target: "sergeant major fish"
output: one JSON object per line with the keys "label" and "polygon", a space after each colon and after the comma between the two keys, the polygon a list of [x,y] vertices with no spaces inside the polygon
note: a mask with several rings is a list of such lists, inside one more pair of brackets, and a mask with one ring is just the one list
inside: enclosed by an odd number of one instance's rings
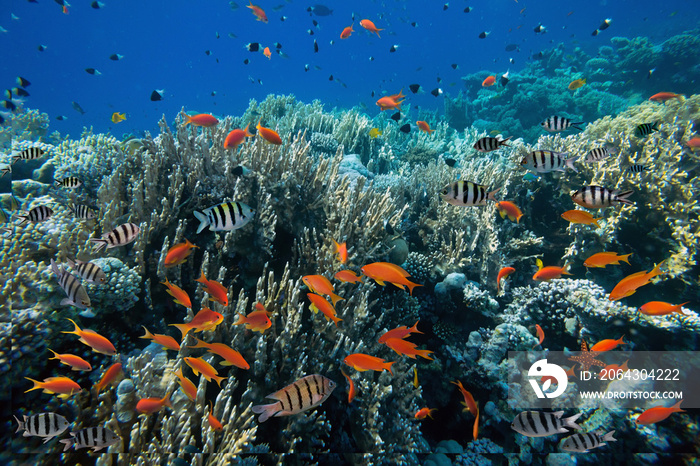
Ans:
{"label": "sergeant major fish", "polygon": [[91,283],[106,283],[106,274],[99,266],[91,262],[75,261],[75,262],[68,258],[67,259],[68,265],[79,274],[81,278]]}
{"label": "sergeant major fish", "polygon": [[112,431],[101,426],[96,427],[91,427],[83,429],[77,432],[71,432],[70,434],[73,438],[59,441],[65,445],[63,451],[67,451],[73,445],[75,449],[90,448],[94,451],[97,451],[115,444],[120,441],[120,437]]}
{"label": "sergeant major fish", "polygon": [[238,229],[244,226],[251,221],[255,213],[255,210],[240,202],[226,202],[203,210],[202,212],[194,211],[194,215],[201,222],[196,232],[199,233],[209,226],[209,231],[226,231]]}
{"label": "sergeant major fish", "polygon": [[126,223],[121,225],[120,225],[111,231],[102,235],[101,239],[90,238],[90,242],[97,243],[96,253],[106,247],[108,249],[128,244],[134,241],[141,229],[134,223]]}
{"label": "sergeant major fish", "polygon": [[44,205],[40,205],[29,210],[27,215],[17,216],[22,219],[19,225],[23,225],[25,223],[29,221],[33,223],[41,222],[49,219],[54,213],[52,209]]}
{"label": "sergeant major fish", "polygon": [[566,130],[572,127],[579,130],[583,130],[578,125],[584,124],[581,122],[574,122],[567,118],[554,115],[550,117],[543,121],[540,125],[544,129],[549,132],[558,132]]}
{"label": "sergeant major fish", "polygon": [[275,417],[294,415],[316,407],[323,403],[331,394],[336,387],[335,382],[321,375],[313,374],[304,377],[281,389],[265,397],[277,400],[274,404],[262,405],[257,405],[252,407],[253,412],[261,414],[258,419],[261,423],[274,416]]}
{"label": "sergeant major fish", "polygon": [[578,433],[564,439],[561,445],[561,450],[574,452],[585,453],[592,449],[606,445],[606,442],[617,440],[612,435],[616,432],[613,430],[602,436],[600,432],[586,433]]}
{"label": "sergeant major fish", "polygon": [[570,417],[562,419],[563,411],[553,412],[525,411],[516,416],[511,425],[512,429],[528,437],[543,437],[560,433],[568,433],[565,427],[579,429],[581,428],[574,422],[582,415],[580,413]]}
{"label": "sergeant major fish", "polygon": [[441,198],[452,205],[459,206],[482,206],[487,204],[487,201],[496,201],[495,195],[501,188],[488,192],[486,186],[476,184],[468,181],[461,180],[448,185],[441,191]]}
{"label": "sergeant major fish", "polygon": [[82,309],[90,308],[91,304],[88,294],[78,278],[64,270],[58,267],[53,259],[51,259],[51,268],[58,280],[59,284],[68,297],[61,300],[61,305],[72,305]]}
{"label": "sergeant major fish", "polygon": [[571,197],[574,202],[583,207],[594,209],[598,209],[622,203],[628,205],[634,205],[633,201],[628,201],[627,197],[635,192],[631,190],[622,192],[615,190],[611,190],[603,187],[591,185],[583,188],[575,192]]}
{"label": "sergeant major fish", "polygon": [[18,427],[15,433],[24,430],[23,437],[35,436],[43,437],[43,443],[47,443],[55,437],[59,436],[69,427],[70,423],[62,416],[52,412],[35,414],[30,416],[23,416],[23,421],[21,421],[15,416],[13,416],[18,423]]}
{"label": "sergeant major fish", "polygon": [[483,137],[476,142],[473,146],[473,148],[481,152],[490,152],[498,149],[503,146],[510,147],[505,143],[511,139],[511,137],[502,140],[497,138],[491,137]]}
{"label": "sergeant major fish", "polygon": [[566,158],[567,153],[561,153],[545,150],[537,150],[527,154],[521,161],[521,166],[533,171],[540,173],[548,173],[554,171],[565,171],[565,167],[570,167],[574,172],[578,172],[573,163],[576,157]]}
{"label": "sergeant major fish", "polygon": [[31,147],[22,151],[18,154],[12,156],[12,164],[16,163],[19,160],[23,160],[28,161],[37,159],[41,157],[45,154],[45,151],[39,147]]}

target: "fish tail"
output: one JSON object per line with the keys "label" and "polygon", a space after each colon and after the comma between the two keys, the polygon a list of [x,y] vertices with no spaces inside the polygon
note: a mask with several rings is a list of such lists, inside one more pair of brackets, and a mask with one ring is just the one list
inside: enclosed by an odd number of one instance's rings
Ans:
{"label": "fish tail", "polygon": [[206,285],[207,283],[207,279],[204,273],[202,268],[200,278],[196,279],[195,281]]}
{"label": "fish tail", "polygon": [[613,435],[615,432],[615,430],[614,430],[607,433],[603,436],[602,440],[606,442],[615,441],[617,441],[618,440],[614,438]]}
{"label": "fish tail", "polygon": [[25,430],[25,424],[24,422],[19,420],[16,416],[13,415],[18,424],[18,427],[15,433],[17,433],[23,430]]}
{"label": "fish tail", "polygon": [[145,326],[142,326],[146,334],[138,338],[145,339],[151,339],[154,337],[153,334],[151,334]]}
{"label": "fish tail", "polygon": [[200,221],[200,225],[199,225],[196,233],[199,234],[205,228],[209,225],[209,222],[207,218],[203,213],[197,211],[193,211],[194,215],[196,219]]}
{"label": "fish tail", "polygon": [[414,325],[413,327],[409,328],[409,333],[418,333],[423,334],[424,332],[419,331],[417,328],[417,326],[420,320],[418,320]]}
{"label": "fish tail", "polygon": [[243,131],[244,131],[245,137],[252,137],[254,136],[249,130],[250,123],[248,123],[248,124]]}
{"label": "fish tail", "polygon": [[192,346],[187,346],[187,348],[205,348],[209,349],[209,345],[203,341],[195,337],[196,343],[196,345]]}
{"label": "fish tail", "polygon": [[59,443],[63,443],[65,445],[63,450],[64,452],[68,450],[75,442],[72,437],[68,439],[64,439],[59,441]]}
{"label": "fish tail", "polygon": [[245,316],[241,314],[238,315],[238,320],[233,324],[235,325],[240,325],[245,324],[248,322],[246,316]]}
{"label": "fish tail", "polygon": [[190,115],[185,114],[185,120],[184,124],[185,126],[191,123],[192,119]]}
{"label": "fish tail", "polygon": [[220,388],[221,386],[221,382],[227,378],[223,377],[215,376],[213,374],[212,379],[214,379],[217,383]]}
{"label": "fish tail", "polygon": [[29,221],[29,216],[27,215],[18,215],[18,218],[22,219],[18,225],[19,226],[23,225]]}
{"label": "fish tail", "polygon": [[419,356],[428,360],[434,360],[429,355],[434,352],[431,351],[426,349],[427,350],[417,350],[416,353]]}
{"label": "fish tail", "polygon": [[578,171],[573,164],[573,162],[578,158],[575,156],[565,160],[565,164],[575,172],[578,173]]}
{"label": "fish tail", "polygon": [[251,408],[254,413],[261,414],[258,419],[260,423],[264,422],[268,419],[276,414],[281,411],[281,404],[278,400],[278,402],[272,404],[264,405],[256,405]]}
{"label": "fish tail", "polygon": [[680,409],[680,406],[683,401],[684,400],[680,400],[670,408],[674,411],[672,412],[685,412],[684,410]]}
{"label": "fish tail", "polygon": [[387,370],[389,371],[392,376],[393,374],[393,370],[392,372],[391,365],[392,365],[396,362],[394,361],[390,362],[389,362],[382,364],[382,368]]}
{"label": "fish tail", "polygon": [[566,418],[562,419],[562,427],[574,428],[575,429],[579,430],[582,428],[578,425],[577,425],[575,421],[580,417],[582,413],[579,413],[575,415],[568,418]]}
{"label": "fish tail", "polygon": [[627,205],[634,205],[634,203],[633,202],[628,200],[627,197],[634,193],[633,189],[628,191],[626,191],[619,193],[617,193],[615,197],[615,201],[626,204]]}
{"label": "fish tail", "polygon": [[501,141],[499,141],[499,147],[502,146],[511,147],[505,143],[512,139],[512,136],[507,137],[509,138],[504,139]]}
{"label": "fish tail", "polygon": [[344,298],[332,292],[329,295],[332,301],[334,308],[337,302],[337,301],[341,300],[345,299]]}
{"label": "fish tail", "polygon": [[629,265],[630,265],[630,263],[628,259],[632,254],[633,253],[628,253],[630,254],[623,255],[618,258],[620,259],[618,260],[623,261]]}
{"label": "fish tail", "polygon": [[99,252],[100,251],[106,247],[108,243],[107,240],[102,239],[98,238],[91,238],[90,241],[97,244],[97,246],[95,252]]}
{"label": "fish tail", "polygon": [[497,188],[497,189],[487,193],[486,200],[489,200],[496,201],[495,195],[501,190],[501,188]]}
{"label": "fish tail", "polygon": [[170,324],[170,326],[175,326],[181,332],[182,336],[183,339],[191,328],[188,324]]}
{"label": "fish tail", "polygon": [[163,405],[168,407],[172,409],[171,399],[170,401],[171,394],[167,394],[160,400]]}
{"label": "fish tail", "polygon": [[65,331],[61,332],[62,333],[73,334],[80,335],[82,331],[78,325],[72,319],[68,318],[66,319],[72,322],[75,327],[75,329],[74,330],[69,332]]}
{"label": "fish tail", "polygon": [[690,302],[686,302],[676,306],[675,305],[674,312],[677,312],[683,315],[687,315],[682,311],[682,307],[688,304]]}
{"label": "fish tail", "polygon": [[52,352],[54,355],[55,356],[49,359],[52,360],[56,360],[56,359],[60,360],[59,354],[58,353],[54,351],[49,348],[47,349]]}
{"label": "fish tail", "polygon": [[423,285],[407,281],[406,285],[409,289],[409,293],[412,297],[412,292],[415,287],[419,286],[423,286]]}
{"label": "fish tail", "polygon": [[43,389],[43,382],[38,381],[27,377],[24,378],[34,383],[34,386],[31,388],[25,391],[25,393],[26,393],[33,390],[39,389]]}
{"label": "fish tail", "polygon": [[583,125],[583,122],[572,122],[570,126],[576,129],[581,130],[583,129],[577,125]]}
{"label": "fish tail", "polygon": [[339,318],[335,315],[330,317],[333,322],[334,322],[336,327],[338,326],[338,322],[342,321],[344,319]]}

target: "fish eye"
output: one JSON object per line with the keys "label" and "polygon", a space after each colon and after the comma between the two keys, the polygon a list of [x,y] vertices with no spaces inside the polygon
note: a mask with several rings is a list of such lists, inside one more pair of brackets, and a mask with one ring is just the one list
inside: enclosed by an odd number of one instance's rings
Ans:
{"label": "fish eye", "polygon": [[446,195],[448,191],[447,189],[443,189],[442,194],[445,195]]}

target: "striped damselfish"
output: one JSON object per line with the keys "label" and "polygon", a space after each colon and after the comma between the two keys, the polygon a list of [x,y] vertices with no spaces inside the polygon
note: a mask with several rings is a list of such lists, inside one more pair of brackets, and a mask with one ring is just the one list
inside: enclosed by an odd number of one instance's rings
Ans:
{"label": "striped damselfish", "polygon": [[204,209],[202,212],[194,211],[194,215],[200,222],[197,232],[198,234],[208,226],[210,231],[225,231],[234,230],[242,227],[251,221],[256,211],[244,203],[238,202],[226,202]]}

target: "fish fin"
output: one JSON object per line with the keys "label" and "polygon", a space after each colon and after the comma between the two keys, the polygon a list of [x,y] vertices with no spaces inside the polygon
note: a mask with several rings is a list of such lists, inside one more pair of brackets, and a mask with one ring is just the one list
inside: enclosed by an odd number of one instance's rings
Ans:
{"label": "fish fin", "polygon": [[412,297],[412,292],[415,287],[419,286],[423,286],[423,285],[407,281],[407,283],[406,285],[409,289],[409,293]]}
{"label": "fish fin", "polygon": [[564,427],[573,428],[579,430],[582,428],[578,425],[577,425],[575,421],[583,414],[579,413],[575,415],[568,418],[566,418],[562,419],[562,427],[563,428],[558,431],[562,433],[567,432],[563,429]]}
{"label": "fish fin", "polygon": [[68,439],[64,439],[59,441],[59,443],[63,443],[65,445],[63,450],[64,452],[68,450],[75,442],[72,438]]}
{"label": "fish fin", "polygon": [[45,444],[52,440],[55,437],[51,436],[48,436],[44,438],[43,443]]}
{"label": "fish fin", "polygon": [[615,430],[614,430],[607,433],[603,436],[602,440],[606,442],[615,441],[617,441],[618,440],[614,438],[613,435],[615,432]]}
{"label": "fish fin", "polygon": [[375,280],[375,281],[378,285],[382,286],[386,286],[385,285],[384,281],[376,279]]}
{"label": "fish fin", "polygon": [[200,278],[196,279],[195,281],[202,284],[206,285],[208,280],[207,279],[204,274],[203,269],[200,271],[201,275]]}
{"label": "fish fin", "polygon": [[170,324],[170,326],[175,326],[181,332],[182,336],[183,339],[191,328],[188,324]]}
{"label": "fish fin", "polygon": [[615,193],[615,201],[626,204],[627,205],[634,205],[634,202],[628,200],[627,197],[634,193],[633,189],[628,191],[626,191],[619,193]]}
{"label": "fish fin", "polygon": [[18,427],[15,433],[17,433],[24,429],[24,422],[20,421],[17,417],[13,415],[14,419],[17,421],[18,425]]}
{"label": "fish fin", "polygon": [[334,308],[338,300],[344,300],[345,298],[331,292],[330,295],[329,295],[332,301]]}
{"label": "fish fin", "polygon": [[200,225],[199,225],[196,233],[198,234],[199,233],[206,228],[209,224],[209,220],[208,220],[206,215],[198,211],[194,211],[193,213],[196,219],[200,221]]}
{"label": "fish fin", "polygon": [[261,414],[258,419],[260,423],[264,422],[271,417],[278,415],[281,411],[281,402],[277,402],[272,404],[264,405],[254,405],[251,409],[254,413]]}
{"label": "fish fin", "polygon": [[500,188],[498,188],[494,190],[487,193],[486,200],[489,200],[496,201],[495,195],[502,189]]}
{"label": "fish fin", "polygon": [[65,298],[61,300],[60,305],[62,306],[71,305],[75,305],[75,303],[69,298]]}
{"label": "fish fin", "polygon": [[91,238],[90,241],[97,244],[95,251],[96,252],[98,252],[105,248],[106,248],[107,244],[108,244],[107,240],[102,239],[98,238]]}

